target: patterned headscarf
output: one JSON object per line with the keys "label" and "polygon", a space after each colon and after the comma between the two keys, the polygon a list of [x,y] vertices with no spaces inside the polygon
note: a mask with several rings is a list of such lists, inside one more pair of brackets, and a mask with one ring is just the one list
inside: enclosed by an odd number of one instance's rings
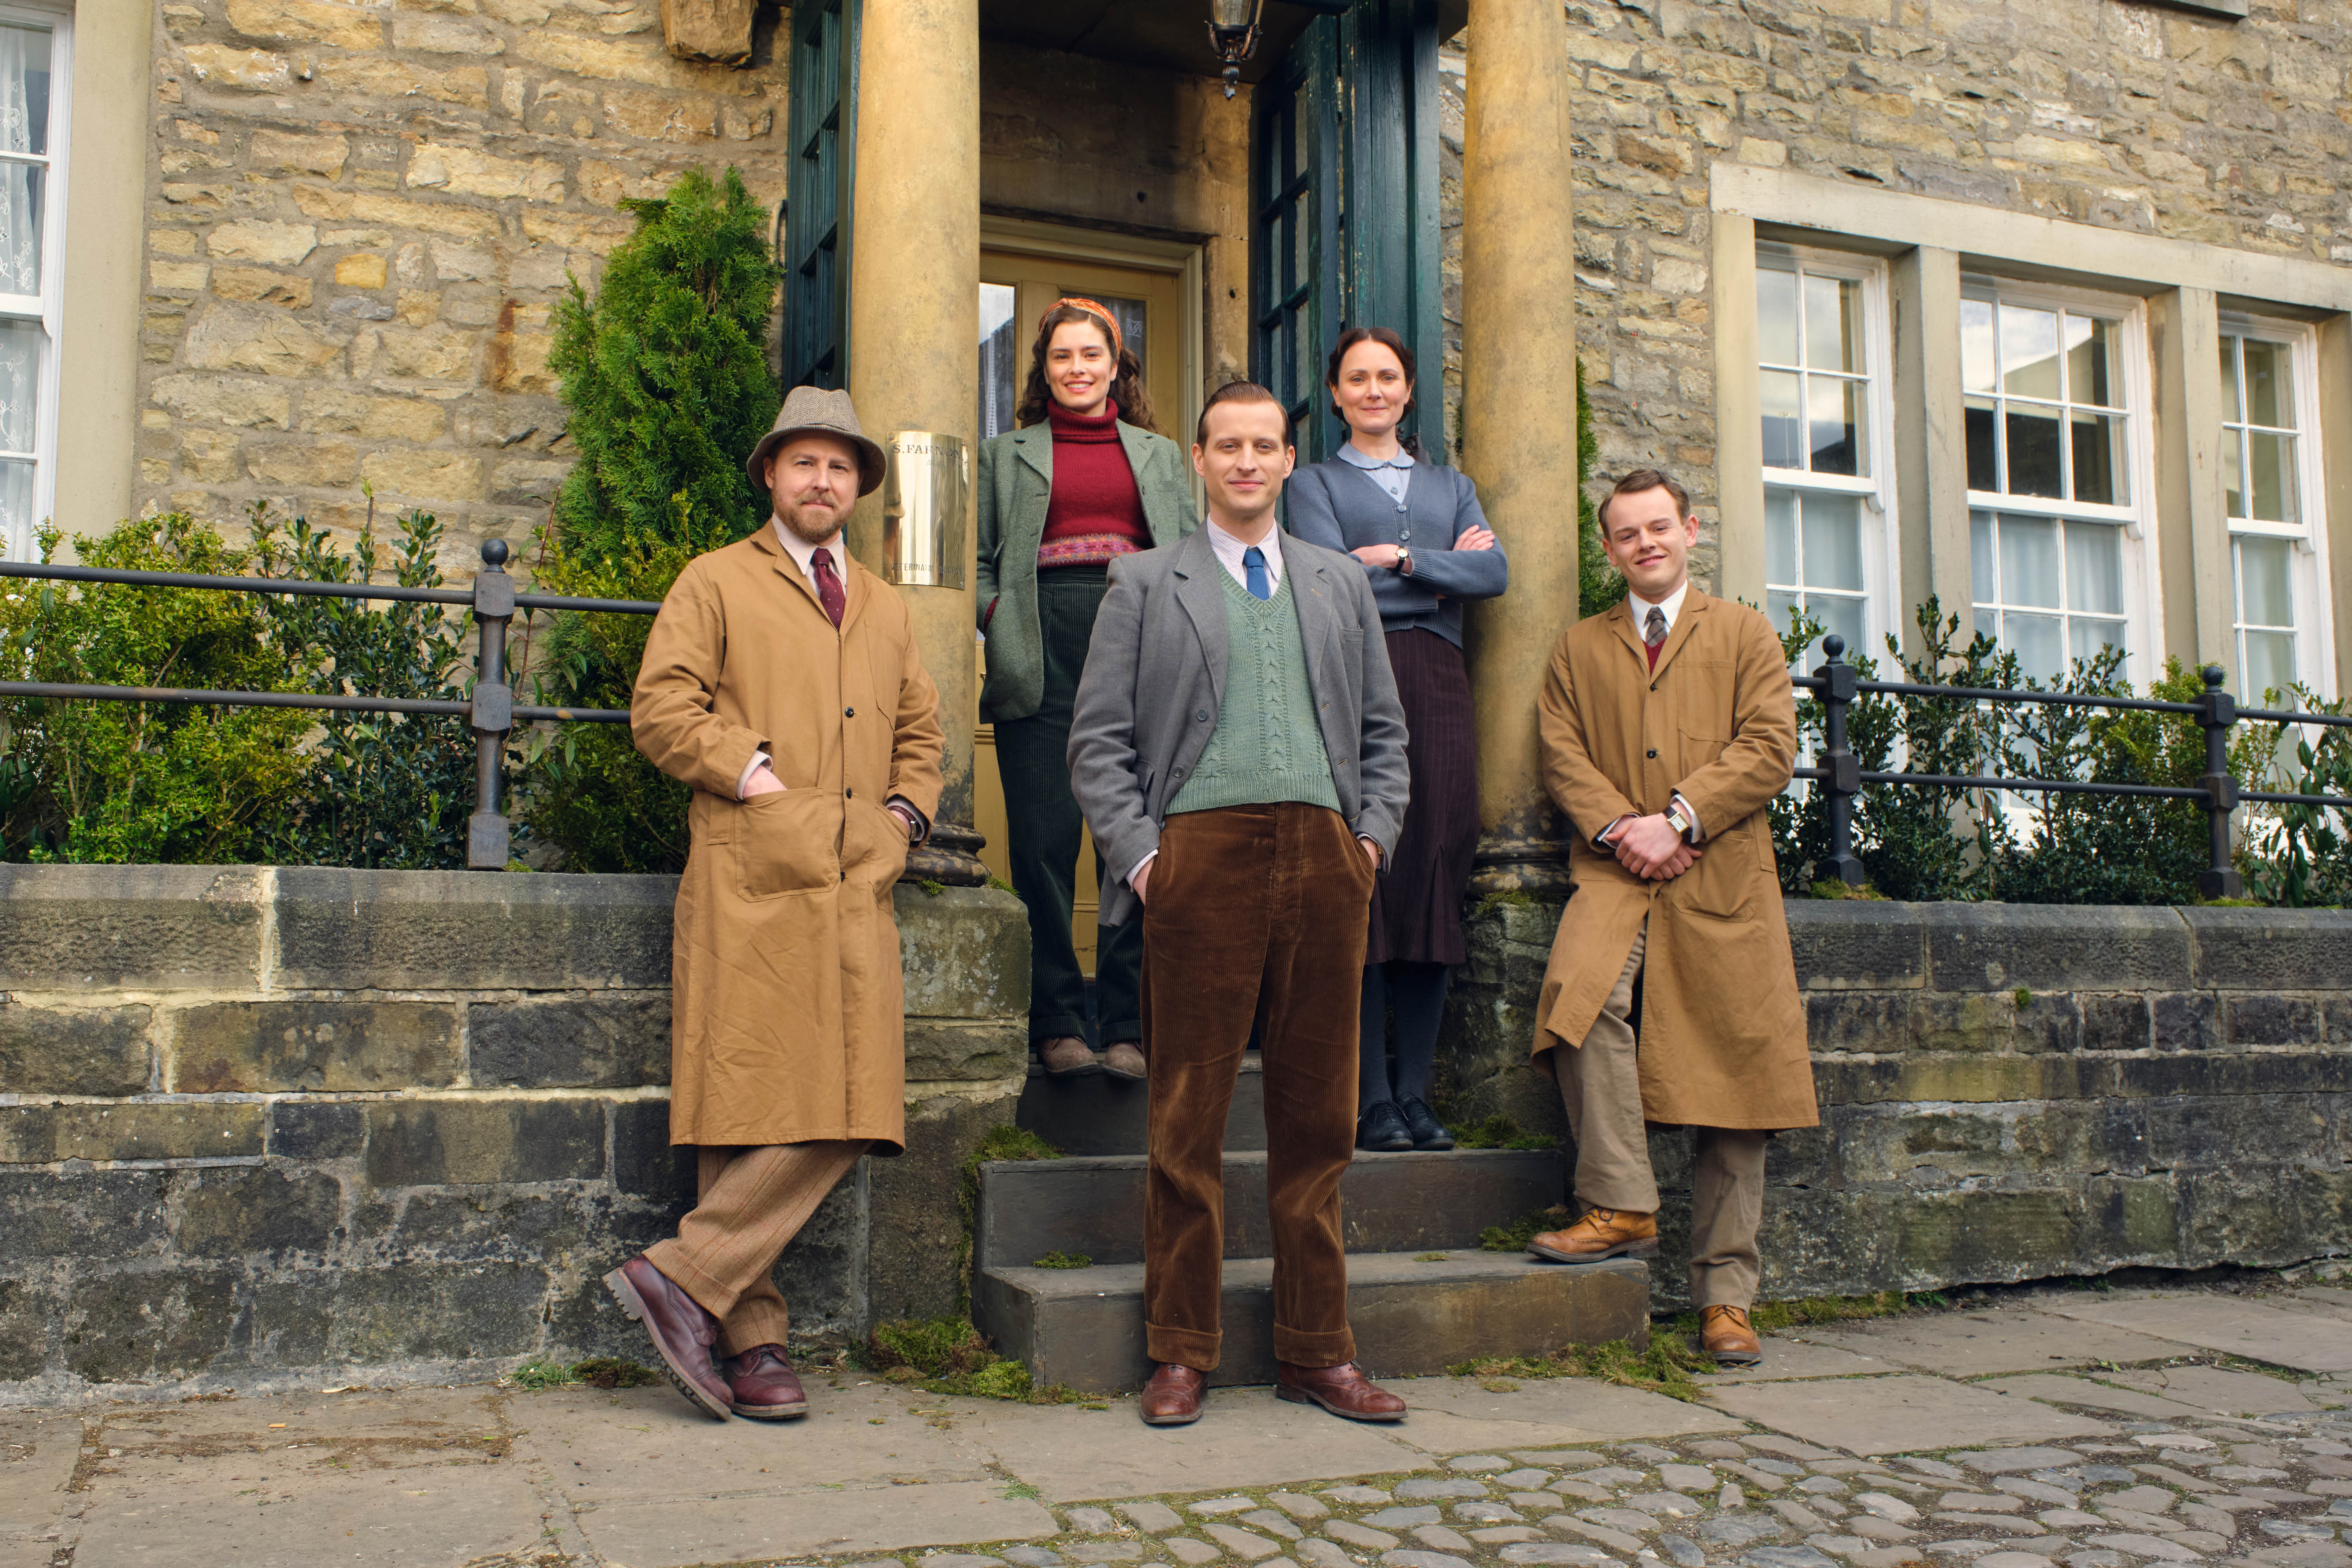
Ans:
{"label": "patterned headscarf", "polygon": [[[1115,360],[1124,352],[1122,335],[1117,320],[1106,307],[1089,299],[1078,297],[1063,297],[1046,312],[1047,316],[1063,308],[1075,308],[1087,312],[1099,319],[1107,326]],[[1041,317],[1040,332],[1045,330],[1045,321]]]}

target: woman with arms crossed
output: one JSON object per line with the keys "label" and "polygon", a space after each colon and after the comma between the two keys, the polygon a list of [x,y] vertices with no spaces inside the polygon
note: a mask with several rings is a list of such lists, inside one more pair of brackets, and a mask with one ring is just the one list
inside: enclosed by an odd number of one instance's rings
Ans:
{"label": "woman with arms crossed", "polygon": [[[1414,408],[1414,358],[1397,333],[1382,327],[1355,327],[1342,333],[1328,362],[1326,385],[1349,437],[1332,458],[1297,470],[1288,490],[1290,531],[1311,542],[1354,554],[1370,579],[1407,722],[1412,793],[1395,858],[1374,894],[1362,995],[1358,1148],[1378,1151],[1451,1149],[1454,1142],[1426,1104],[1451,966],[1467,962],[1460,911],[1479,828],[1473,714],[1462,648],[1463,603],[1504,593],[1508,567],[1468,479],[1399,442],[1397,427]],[[1396,1022],[1394,1070],[1389,1061],[1386,1022],[1392,1005]]]}

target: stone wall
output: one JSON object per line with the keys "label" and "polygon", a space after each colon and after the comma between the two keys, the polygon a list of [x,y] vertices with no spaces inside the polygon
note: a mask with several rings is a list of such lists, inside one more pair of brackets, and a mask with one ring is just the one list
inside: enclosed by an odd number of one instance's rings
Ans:
{"label": "stone wall", "polygon": [[[692,1160],[667,1143],[671,879],[220,868],[4,868],[0,871],[0,1384],[52,1398],[96,1384],[248,1388],[344,1364],[476,1372],[527,1354],[644,1353],[598,1281],[604,1272],[669,1230],[693,1194]],[[958,1165],[988,1128],[1007,1122],[1026,1067],[1027,944],[1024,911],[1001,891],[898,888],[898,916],[907,959],[908,1146],[903,1157],[867,1161],[831,1198],[780,1265],[803,1345],[838,1345],[876,1321],[953,1310]]]}
{"label": "stone wall", "polygon": [[[1823,1124],[1775,1139],[1768,1160],[1764,1295],[1769,1299],[2104,1273],[2125,1267],[2194,1269],[2220,1264],[2277,1265],[2351,1249],[2352,913],[2235,909],[2137,909],[1798,901],[1788,906]],[[1553,1082],[1527,1065],[1536,997],[1560,906],[1490,900],[1471,921],[1473,963],[1456,984],[1449,1022],[1454,1090],[1465,1109],[1507,1111],[1528,1126],[1559,1132],[1561,1116]],[[1689,1139],[1682,1131],[1653,1133],[1653,1158],[1666,1190],[1665,1263],[1653,1283],[1660,1305],[1684,1300]]]}

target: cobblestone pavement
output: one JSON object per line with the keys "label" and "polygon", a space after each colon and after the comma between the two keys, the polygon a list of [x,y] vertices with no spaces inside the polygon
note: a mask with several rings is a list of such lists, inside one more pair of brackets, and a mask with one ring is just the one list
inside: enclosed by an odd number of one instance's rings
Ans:
{"label": "cobblestone pavement", "polygon": [[2216,1289],[2007,1292],[1996,1303],[1774,1335],[1761,1368],[1707,1380],[1698,1403],[1587,1380],[1424,1378],[1396,1382],[1413,1412],[1394,1427],[1357,1426],[1253,1389],[1215,1389],[1197,1426],[1145,1429],[1127,1399],[1048,1408],[936,1396],[837,1371],[811,1377],[812,1415],[781,1425],[698,1420],[668,1389],[361,1388],[0,1415],[0,1568],[448,1563],[480,1568],[660,1568],[758,1563],[848,1568],[1484,1568],[1490,1564],[1569,1564],[1585,1568],[2158,1568],[2195,1562],[2352,1568],[2352,1292],[2305,1275],[2245,1294]]}

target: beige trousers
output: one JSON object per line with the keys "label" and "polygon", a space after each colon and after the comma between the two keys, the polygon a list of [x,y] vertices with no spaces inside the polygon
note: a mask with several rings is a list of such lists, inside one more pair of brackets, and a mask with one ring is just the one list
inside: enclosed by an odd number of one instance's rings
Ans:
{"label": "beige trousers", "polygon": [[703,1146],[698,1152],[698,1205],[680,1221],[677,1237],[658,1243],[645,1255],[656,1268],[722,1321],[718,1353],[731,1357],[765,1344],[784,1346],[789,1324],[788,1308],[772,1275],[782,1249],[869,1145],[865,1139],[743,1147]]}
{"label": "beige trousers", "polygon": [[[1637,932],[1625,965],[1582,1045],[1552,1051],[1554,1069],[1578,1152],[1574,1193],[1589,1205],[1647,1214],[1656,1214],[1661,1201],[1650,1161],[1638,1072],[1638,1037],[1632,1020],[1634,985],[1643,970],[1647,924]],[[1766,1138],[1763,1131],[1696,1128],[1689,1282],[1693,1305],[1752,1306],[1760,1273],[1758,1237],[1761,1216]]]}

